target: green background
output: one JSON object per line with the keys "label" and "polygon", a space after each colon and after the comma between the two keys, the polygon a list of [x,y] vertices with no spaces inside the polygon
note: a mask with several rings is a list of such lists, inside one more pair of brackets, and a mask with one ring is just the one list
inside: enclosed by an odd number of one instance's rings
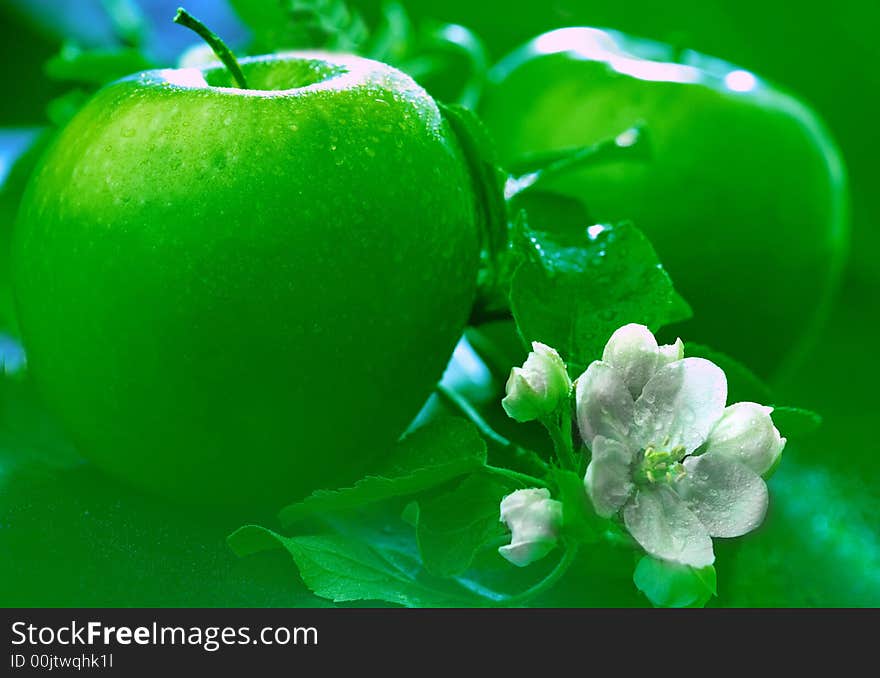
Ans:
{"label": "green background", "polygon": [[[757,535],[718,549],[720,602],[732,605],[880,605],[880,451],[876,434],[878,397],[877,314],[880,279],[876,258],[880,244],[877,158],[880,152],[876,115],[880,102],[880,45],[876,38],[880,7],[860,0],[792,5],[780,0],[597,3],[560,0],[539,3],[457,0],[431,4],[420,0],[405,3],[414,17],[429,16],[470,26],[484,39],[495,58],[541,31],[565,25],[605,26],[660,40],[670,40],[731,61],[784,86],[810,103],[823,117],[843,150],[852,187],[852,246],[850,260],[829,323],[801,370],[778,389],[784,400],[822,413],[826,423],[812,439],[793,445],[770,487],[775,501],[766,525]],[[3,394],[0,464],[0,604],[258,605],[323,604],[302,589],[289,562],[279,553],[239,562],[228,554],[220,538],[233,526],[220,517],[194,517],[117,489],[76,459],[46,461],[39,436],[51,436],[51,422],[32,424],[15,408],[22,407],[24,386],[13,384]],[[5,90],[0,126],[42,125],[47,102],[61,91],[42,76],[42,63],[57,50],[61,34],[77,33],[83,43],[97,45],[111,39],[99,2],[31,2],[6,0],[0,7],[0,60],[5,66]],[[543,602],[549,604],[639,604],[624,566],[601,592],[561,587]],[[157,23],[157,54],[191,42],[172,28],[159,27],[159,17],[170,17],[177,3],[153,1],[143,3]],[[216,29],[234,40],[243,35],[230,12],[217,3],[188,2],[195,14],[214,12]],[[375,16],[377,2],[357,2],[368,16]],[[585,562],[581,566],[612,572],[601,564]]]}

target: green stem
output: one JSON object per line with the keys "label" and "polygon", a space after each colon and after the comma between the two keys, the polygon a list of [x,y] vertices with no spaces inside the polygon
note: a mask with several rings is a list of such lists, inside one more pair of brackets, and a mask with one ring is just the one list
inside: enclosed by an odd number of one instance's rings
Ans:
{"label": "green stem", "polygon": [[[540,420],[548,432],[552,441],[557,460],[562,468],[574,471],[578,470],[573,451],[570,430],[570,414],[568,420],[568,435],[563,432],[565,425],[561,426],[557,418],[553,415]],[[563,414],[563,421],[566,417]]]}
{"label": "green stem", "polygon": [[575,405],[574,401],[575,397],[575,391],[573,388],[569,400],[565,405],[561,415],[561,426],[563,441],[570,455],[574,470],[580,475],[585,471],[584,459],[583,454],[578,454],[578,450],[575,447],[572,432],[572,410]]}
{"label": "green stem", "polygon": [[178,24],[192,30],[204,40],[228,70],[240,89],[248,89],[246,79],[234,54],[218,35],[211,31],[207,26],[181,7],[177,11],[173,21]]}
{"label": "green stem", "polygon": [[510,469],[486,464],[483,469],[490,473],[508,478],[527,487],[536,487],[547,488],[547,482],[533,476]]}
{"label": "green stem", "polygon": [[575,560],[579,549],[575,543],[567,546],[566,550],[556,567],[543,579],[528,589],[520,593],[508,596],[495,602],[496,606],[507,606],[507,607],[519,605],[539,595],[549,589],[561,579]]}
{"label": "green stem", "polygon": [[[470,325],[464,330],[464,335],[470,345],[482,361],[489,369],[493,377],[503,382],[509,377],[511,361],[497,345],[480,329]],[[508,320],[510,316],[509,309],[507,315]]]}
{"label": "green stem", "polygon": [[638,549],[640,548],[637,542],[626,533],[612,529],[609,529],[602,533],[601,538],[608,544],[613,547],[629,549]]}
{"label": "green stem", "polygon": [[510,175],[505,187],[505,196],[508,200],[520,193],[544,184],[551,179],[568,174],[574,170],[591,165],[647,157],[649,149],[644,128],[634,127],[626,130],[617,136],[594,144],[533,157],[524,162],[515,163],[510,170]]}
{"label": "green stem", "polygon": [[480,414],[468,401],[453,390],[442,384],[437,384],[436,392],[441,399],[451,407],[456,410],[475,425],[483,436],[510,455],[513,461],[527,465],[542,473],[548,470],[547,464],[536,454],[529,450],[523,449],[495,431],[483,418]]}
{"label": "green stem", "polygon": [[564,404],[561,416],[561,422],[560,426],[563,438],[563,442],[568,450],[573,453],[572,425],[571,408],[571,401],[570,399]]}
{"label": "green stem", "polygon": [[438,382],[436,388],[436,392],[444,401],[462,414],[476,425],[482,435],[502,447],[514,447],[513,443],[492,429],[490,425],[486,422],[475,408],[468,401],[453,390]]}

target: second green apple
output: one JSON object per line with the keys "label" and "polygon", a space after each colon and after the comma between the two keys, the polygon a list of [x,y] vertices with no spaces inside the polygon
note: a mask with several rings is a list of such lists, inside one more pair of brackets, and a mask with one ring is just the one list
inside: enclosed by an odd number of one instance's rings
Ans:
{"label": "second green apple", "polygon": [[649,235],[676,285],[695,310],[687,335],[740,358],[767,377],[793,366],[820,324],[842,263],[847,239],[847,193],[845,169],[834,142],[818,117],[797,99],[765,83],[751,73],[714,58],[614,32],[587,28],[564,28],[540,36],[502,60],[495,68],[480,111],[508,164],[535,154],[604,141],[635,125],[644,125],[650,149],[649,158],[592,165],[555,182],[553,189],[583,199],[595,221],[632,220]]}

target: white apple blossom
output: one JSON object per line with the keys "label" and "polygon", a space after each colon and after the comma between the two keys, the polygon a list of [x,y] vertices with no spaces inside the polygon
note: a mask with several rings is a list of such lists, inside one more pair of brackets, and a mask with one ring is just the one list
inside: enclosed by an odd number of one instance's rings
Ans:
{"label": "white apple blossom", "polygon": [[562,523],[562,504],[558,501],[551,499],[549,490],[541,488],[518,490],[504,497],[500,506],[500,520],[506,524],[511,531],[511,543],[499,548],[499,553],[507,560],[518,567],[524,567],[546,556],[558,543],[558,533]]}
{"label": "white apple blossom", "polygon": [[512,368],[506,387],[506,395],[501,404],[509,416],[519,422],[526,422],[541,418],[554,412],[562,402],[570,397],[572,384],[564,363],[559,355],[554,349],[539,342],[532,342],[532,350],[522,367]]}
{"label": "white apple blossom", "polygon": [[597,513],[608,518],[619,514],[631,535],[651,556],[700,568],[715,562],[711,537],[735,537],[753,530],[764,520],[768,502],[768,490],[761,476],[775,464],[785,444],[770,418],[771,408],[745,401],[725,407],[727,396],[726,374],[715,364],[702,358],[683,358],[682,342],[660,347],[645,326],[632,324],[619,328],[608,341],[601,360],[593,362],[577,380],[576,393],[577,414],[580,433],[593,454],[585,476],[585,487]]}

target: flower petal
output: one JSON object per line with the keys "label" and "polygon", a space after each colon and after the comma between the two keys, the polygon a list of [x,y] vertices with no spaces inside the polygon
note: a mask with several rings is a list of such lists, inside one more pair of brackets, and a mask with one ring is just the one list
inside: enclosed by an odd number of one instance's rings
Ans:
{"label": "flower petal", "polygon": [[749,402],[740,402],[729,406],[725,409],[722,416],[710,433],[707,442],[706,454],[721,457],[740,462],[759,475],[766,473],[775,463],[784,448],[786,440],[781,437],[770,416],[772,408]]}
{"label": "flower petal", "polygon": [[768,503],[768,491],[765,482],[752,470],[740,463],[715,455],[704,454],[686,459],[684,463],[686,474],[677,484],[676,488],[680,496],[705,526],[712,537],[735,537],[748,533],[760,525],[766,514]]}
{"label": "flower petal", "polygon": [[660,485],[646,488],[640,488],[624,509],[624,522],[630,533],[646,552],[658,558],[698,568],[707,566],[715,562],[711,539],[705,527],[670,488]]}
{"label": "flower petal", "polygon": [[599,435],[626,443],[630,432],[633,415],[633,399],[625,385],[620,373],[610,365],[601,361],[594,361],[577,380],[576,400],[578,425],[583,439],[588,446],[592,446],[593,439]]}
{"label": "flower petal", "polygon": [[657,369],[659,361],[658,345],[654,336],[646,326],[635,324],[629,324],[623,326],[614,332],[604,348],[602,361],[611,365],[621,373],[624,382],[634,399],[640,395],[644,386]]}
{"label": "flower petal", "polygon": [[503,497],[500,506],[500,520],[506,523],[511,520],[518,520],[524,515],[528,515],[534,506],[539,504],[543,501],[551,498],[550,490],[543,488],[529,488],[517,490]]}
{"label": "flower petal", "polygon": [[634,489],[631,466],[634,454],[627,446],[613,439],[598,436],[593,439],[591,461],[587,469],[584,481],[586,491],[597,513],[601,516],[607,518],[612,516],[627,502]]}
{"label": "flower petal", "polygon": [[681,339],[677,338],[673,344],[659,346],[658,350],[660,358],[658,365],[658,368],[675,361],[682,360],[684,356],[684,346]]}
{"label": "flower petal", "polygon": [[512,564],[518,567],[525,567],[543,558],[551,552],[556,547],[556,542],[548,540],[530,542],[524,541],[517,542],[502,546],[498,548],[499,554]]}
{"label": "flower petal", "polygon": [[513,367],[505,386],[506,395],[502,400],[502,405],[508,416],[519,422],[525,422],[537,419],[545,414],[540,406],[540,397],[535,394],[521,368]]}
{"label": "flower petal", "polygon": [[501,404],[509,416],[519,422],[531,421],[550,414],[569,398],[572,385],[564,363],[558,353],[552,348],[539,342],[532,342],[532,349],[522,367],[513,367],[506,385],[506,395]]}
{"label": "flower petal", "polygon": [[524,567],[546,556],[558,543],[558,532],[562,523],[562,503],[551,499],[549,491],[543,488],[531,488],[516,491],[504,497],[500,505],[500,520],[506,524],[511,531],[511,543],[497,549],[502,556],[516,566]]}
{"label": "flower petal", "polygon": [[683,445],[689,453],[703,444],[723,412],[727,395],[727,382],[724,372],[712,362],[702,358],[691,357],[662,366],[649,381],[634,406],[634,428],[632,432],[632,440],[642,447],[654,445],[665,449]]}

